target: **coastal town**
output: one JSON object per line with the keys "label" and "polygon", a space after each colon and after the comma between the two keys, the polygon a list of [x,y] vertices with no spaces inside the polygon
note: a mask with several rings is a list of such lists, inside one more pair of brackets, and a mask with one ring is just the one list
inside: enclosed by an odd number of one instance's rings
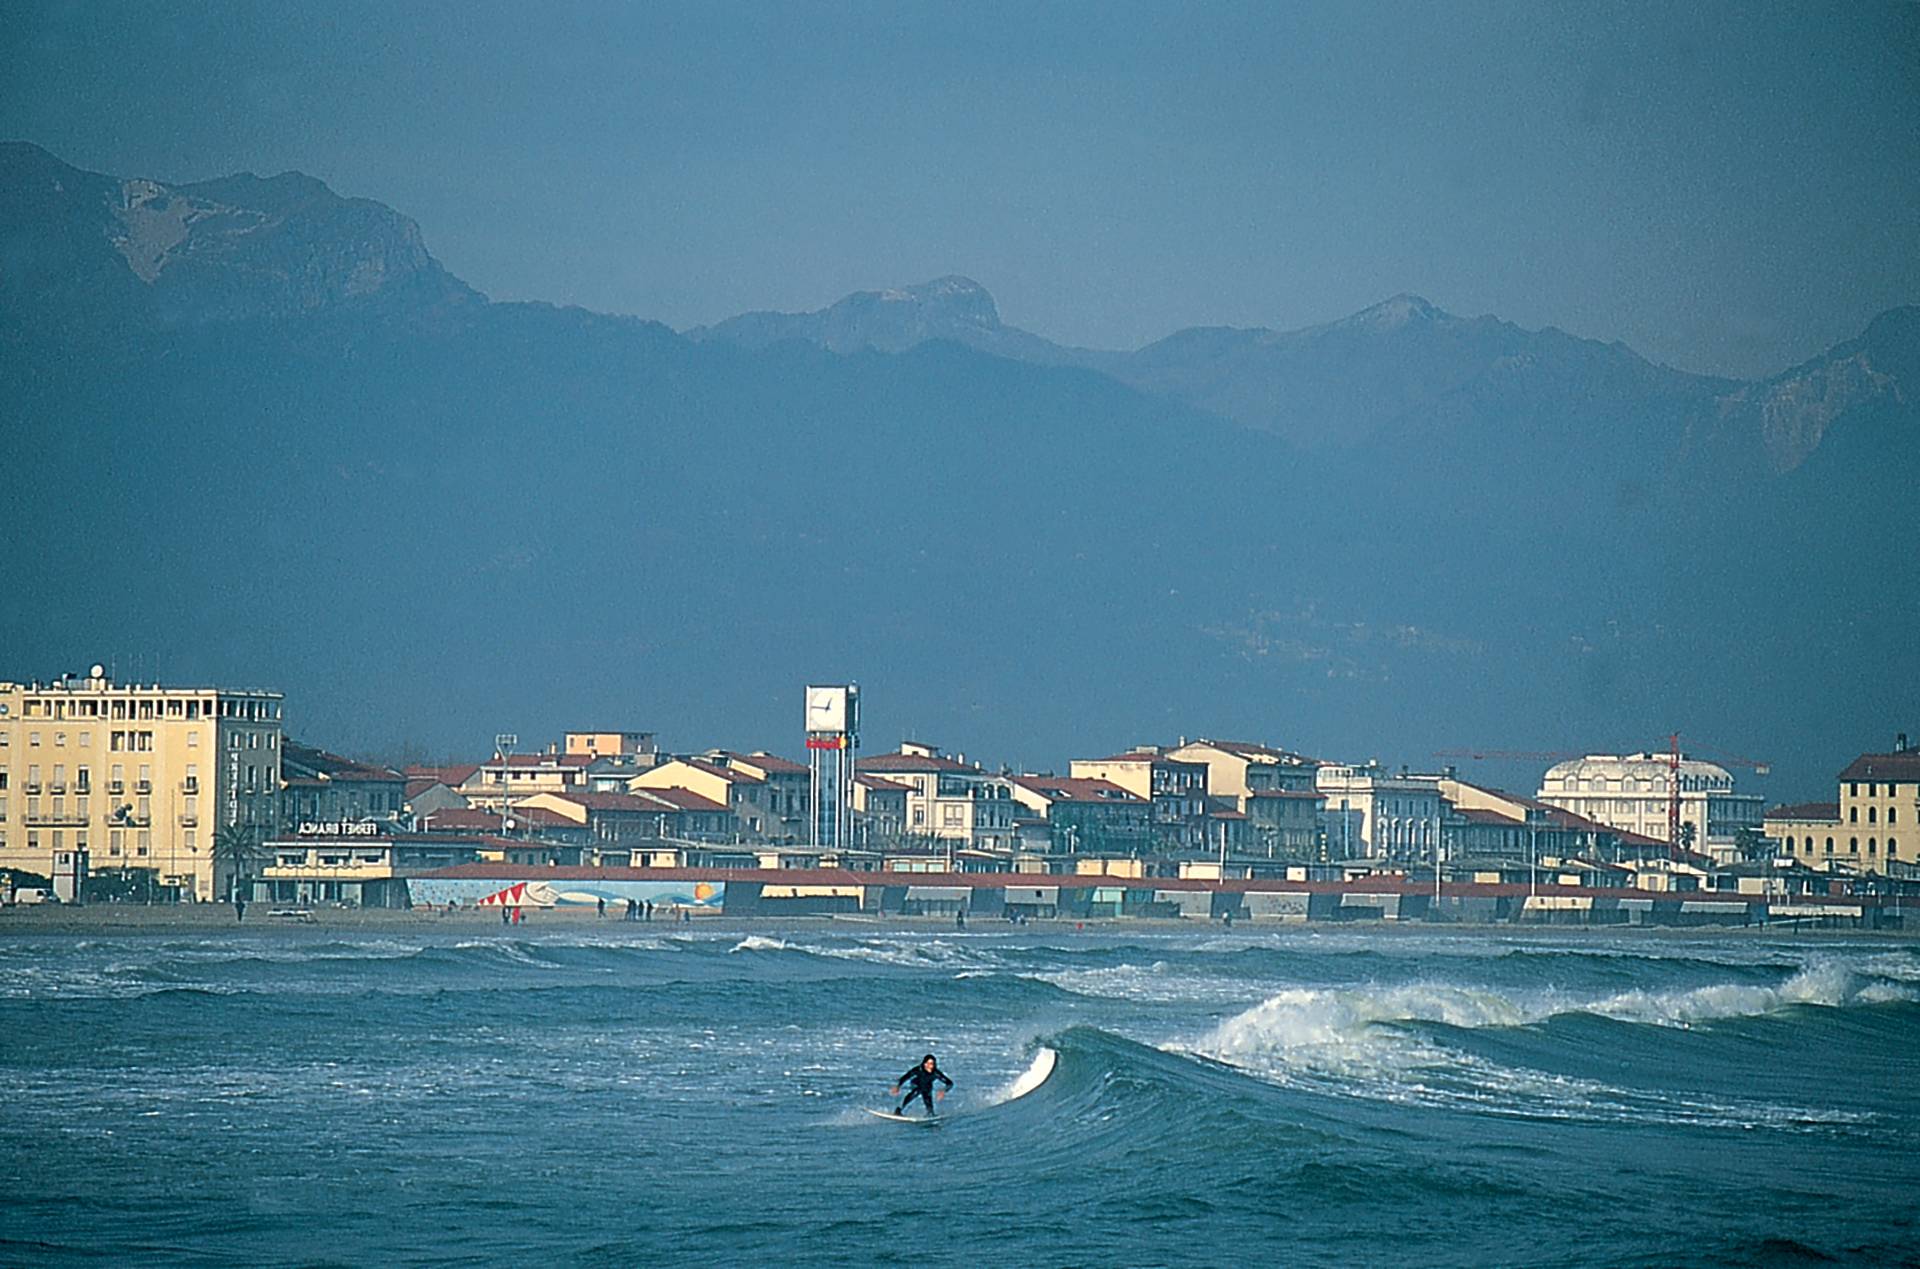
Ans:
{"label": "coastal town", "polygon": [[913,740],[885,753],[860,752],[858,685],[808,685],[795,756],[720,748],[672,751],[646,729],[581,729],[529,744],[502,733],[468,762],[390,766],[343,756],[286,731],[283,694],[266,690],[117,683],[98,665],[86,674],[0,684],[0,896],[9,904],[259,904],[290,915],[322,907],[498,907],[504,920],[533,909],[586,905],[597,912],[807,916],[860,914],[1009,920],[1132,916],[1221,920],[1441,920],[1631,924],[1792,924],[1897,928],[1920,895],[1920,752],[1898,735],[1890,748],[1837,756],[1833,802],[1774,807],[1737,787],[1730,765],[1681,751],[1553,756],[1533,789],[1492,788],[1445,764],[1426,771],[1315,757],[1269,742],[1181,735],[1065,762],[1063,771],[1019,771]]}

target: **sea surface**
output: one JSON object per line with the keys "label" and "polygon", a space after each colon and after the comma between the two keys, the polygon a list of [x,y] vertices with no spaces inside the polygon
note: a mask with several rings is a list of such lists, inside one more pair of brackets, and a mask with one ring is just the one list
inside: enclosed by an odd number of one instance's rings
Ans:
{"label": "sea surface", "polygon": [[[915,929],[826,921],[745,931],[607,923],[543,927],[0,935],[0,1263],[16,1265],[1177,1265],[1250,1264],[1779,1265],[1920,1262],[1920,948],[1898,941],[1644,933],[1090,927]],[[957,1082],[936,1128],[873,1119],[893,1080],[930,1048]]]}

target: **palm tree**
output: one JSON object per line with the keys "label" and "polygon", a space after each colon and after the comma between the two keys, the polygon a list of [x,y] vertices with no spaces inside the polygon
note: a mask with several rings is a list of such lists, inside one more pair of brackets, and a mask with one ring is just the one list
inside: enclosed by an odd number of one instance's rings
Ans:
{"label": "palm tree", "polygon": [[262,854],[253,825],[228,824],[215,829],[212,841],[212,850],[216,873],[224,865],[230,872],[229,901],[239,895],[241,884],[252,863]]}

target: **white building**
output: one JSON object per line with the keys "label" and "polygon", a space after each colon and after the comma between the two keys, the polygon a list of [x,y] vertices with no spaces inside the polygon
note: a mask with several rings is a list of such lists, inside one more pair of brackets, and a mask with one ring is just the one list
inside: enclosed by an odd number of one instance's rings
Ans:
{"label": "white building", "polygon": [[[1674,773],[1669,755],[1640,753],[1625,756],[1593,755],[1555,765],[1545,774],[1538,796],[1539,800],[1613,827],[1668,842],[1668,807]],[[1720,765],[1682,756],[1677,769],[1680,823],[1693,825],[1693,849],[1727,862],[1736,857],[1735,834],[1743,828],[1759,829],[1765,800],[1757,795],[1736,793],[1732,776]]]}
{"label": "white building", "polygon": [[1331,859],[1374,858],[1408,861],[1433,860],[1446,808],[1440,789],[1441,775],[1390,773],[1374,762],[1361,766],[1322,764],[1314,774],[1318,791],[1323,797],[1327,853]]}

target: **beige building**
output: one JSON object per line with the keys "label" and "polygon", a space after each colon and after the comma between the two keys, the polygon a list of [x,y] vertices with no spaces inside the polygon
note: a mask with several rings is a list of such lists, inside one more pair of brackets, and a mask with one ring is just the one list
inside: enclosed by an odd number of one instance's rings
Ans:
{"label": "beige building", "polygon": [[640,765],[652,765],[651,760],[657,752],[654,733],[634,731],[570,731],[565,733],[564,753],[594,757],[647,758]]}
{"label": "beige building", "polygon": [[638,792],[684,789],[733,813],[736,834],[750,840],[770,840],[782,836],[784,822],[773,809],[773,789],[767,777],[744,767],[729,766],[703,758],[688,757],[663,763],[629,779],[627,789]]}
{"label": "beige building", "polygon": [[217,827],[238,824],[265,838],[278,829],[283,697],[277,692],[114,684],[98,666],[85,679],[67,676],[48,684],[0,682],[0,866],[50,876],[56,852],[85,851],[91,871],[133,870],[141,882],[177,889],[180,897],[208,901],[226,897],[230,879],[223,864],[217,873],[211,840]]}
{"label": "beige building", "polygon": [[1069,771],[1072,778],[1105,780],[1152,802],[1151,825],[1156,850],[1172,854],[1209,848],[1209,769],[1206,763],[1176,759],[1149,745],[1104,758],[1071,760]]}
{"label": "beige building", "polygon": [[874,776],[906,787],[904,836],[999,854],[1009,854],[1015,846],[1015,821],[1018,811],[1010,783],[975,766],[943,755],[935,745],[906,741],[898,752],[859,759],[858,774]]}
{"label": "beige building", "polygon": [[1819,869],[1838,868],[1866,873],[1920,875],[1920,764],[1920,753],[1909,746],[1903,733],[1891,752],[1862,754],[1838,776],[1836,802],[1777,807],[1765,815],[1763,832],[1777,844],[1779,855]]}
{"label": "beige building", "polygon": [[477,765],[455,789],[470,805],[498,811],[505,804],[542,793],[584,790],[587,786],[587,768],[599,760],[593,756],[581,753],[559,753],[550,751],[543,753],[501,755],[497,753],[487,761]]}
{"label": "beige building", "polygon": [[1322,800],[1315,783],[1319,761],[1295,753],[1249,742],[1202,739],[1184,743],[1168,752],[1168,758],[1206,765],[1208,793],[1215,798],[1225,798],[1246,817],[1244,850],[1268,858],[1318,858],[1321,846],[1320,815]]}

